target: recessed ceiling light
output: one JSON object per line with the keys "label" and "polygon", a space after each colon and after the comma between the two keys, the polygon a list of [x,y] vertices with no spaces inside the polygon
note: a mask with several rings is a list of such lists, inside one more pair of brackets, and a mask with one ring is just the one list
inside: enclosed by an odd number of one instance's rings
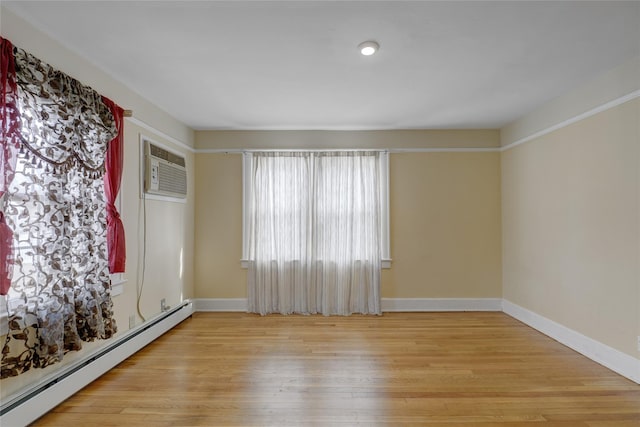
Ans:
{"label": "recessed ceiling light", "polygon": [[366,56],[370,56],[376,53],[379,48],[379,44],[373,41],[366,41],[358,45],[358,49],[360,50],[361,54]]}

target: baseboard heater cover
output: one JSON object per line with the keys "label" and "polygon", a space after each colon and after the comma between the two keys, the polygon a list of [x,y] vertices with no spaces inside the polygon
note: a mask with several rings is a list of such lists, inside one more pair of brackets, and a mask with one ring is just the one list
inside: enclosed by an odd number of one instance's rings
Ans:
{"label": "baseboard heater cover", "polygon": [[0,410],[0,426],[24,426],[36,420],[75,393],[171,329],[194,313],[194,303],[188,299],[178,306],[151,319],[147,322],[127,332],[110,344],[63,370],[53,378],[26,391],[22,394],[3,404]]}

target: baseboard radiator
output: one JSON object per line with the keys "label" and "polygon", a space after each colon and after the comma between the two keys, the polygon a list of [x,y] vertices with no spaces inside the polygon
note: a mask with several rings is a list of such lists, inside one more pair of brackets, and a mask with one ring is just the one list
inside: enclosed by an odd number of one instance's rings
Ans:
{"label": "baseboard radiator", "polygon": [[194,305],[192,301],[186,301],[176,307],[163,313],[118,337],[111,343],[64,369],[53,378],[26,391],[8,402],[3,402],[0,411],[0,425],[10,427],[27,425],[43,415],[84,387],[192,315],[194,311]]}

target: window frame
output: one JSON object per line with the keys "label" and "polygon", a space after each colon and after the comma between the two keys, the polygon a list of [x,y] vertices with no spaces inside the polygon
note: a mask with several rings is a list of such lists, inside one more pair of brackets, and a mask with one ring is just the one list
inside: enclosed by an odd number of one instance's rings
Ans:
{"label": "window frame", "polygon": [[[289,150],[293,152],[320,152],[353,151],[357,152],[364,151],[379,151],[380,181],[379,194],[381,205],[380,220],[381,268],[390,270],[392,262],[390,247],[390,218],[389,195],[389,152],[386,150]],[[242,207],[242,248],[241,267],[246,269],[249,265],[249,237],[248,233],[250,221],[251,192],[249,187],[252,182],[251,170],[252,172],[253,153],[259,150],[252,150],[250,151],[243,151],[242,156],[243,175],[242,180],[243,193],[242,198],[243,202]],[[261,151],[276,151],[280,152],[288,150],[263,150]]]}

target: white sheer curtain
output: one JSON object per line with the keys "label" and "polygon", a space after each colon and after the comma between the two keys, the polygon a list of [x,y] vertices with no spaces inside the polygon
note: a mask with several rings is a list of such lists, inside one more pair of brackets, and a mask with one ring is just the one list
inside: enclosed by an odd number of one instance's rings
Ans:
{"label": "white sheer curtain", "polygon": [[353,313],[380,314],[380,280],[381,258],[380,231],[380,152],[271,152],[267,153],[249,153],[253,158],[250,176],[249,242],[248,310],[257,313],[315,313],[345,315]]}

